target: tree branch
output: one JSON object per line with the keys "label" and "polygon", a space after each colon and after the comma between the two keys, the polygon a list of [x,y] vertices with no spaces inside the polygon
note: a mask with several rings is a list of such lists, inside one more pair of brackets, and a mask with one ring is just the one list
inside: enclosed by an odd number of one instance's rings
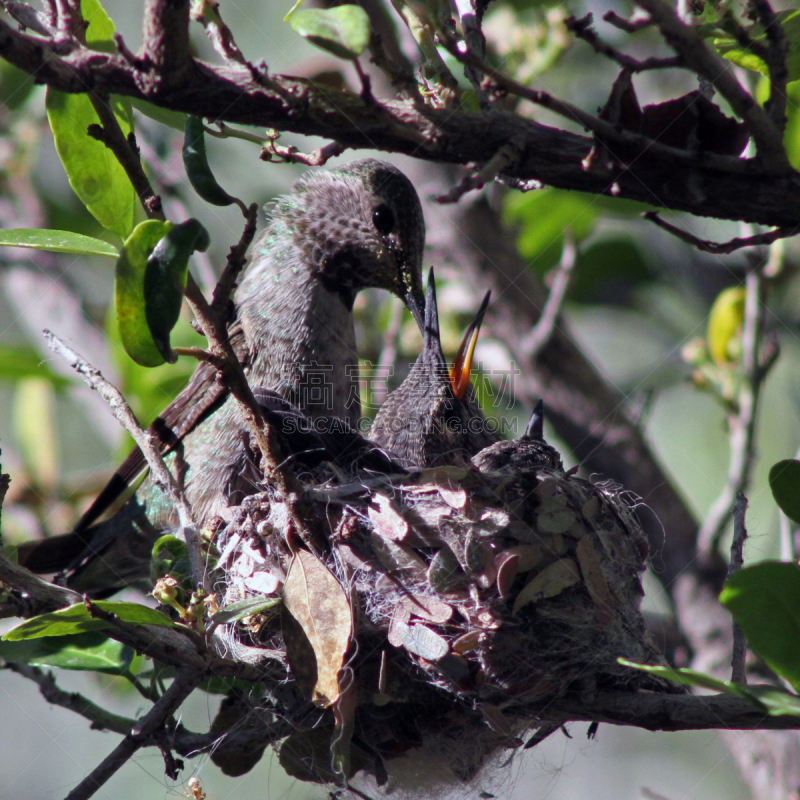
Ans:
{"label": "tree branch", "polygon": [[[591,128],[610,140],[641,149],[643,155],[617,174],[584,169],[582,162],[594,143],[590,138],[551,128],[498,109],[489,114],[427,108],[406,99],[368,104],[357,94],[340,93],[332,96],[304,80],[274,75],[268,88],[255,81],[250,70],[240,65],[210,66],[193,61],[179,85],[162,86],[157,90],[141,81],[140,71],[120,55],[79,49],[63,57],[56,55],[52,42],[17,31],[0,19],[0,55],[41,81],[67,92],[84,92],[88,84],[99,92],[117,93],[160,103],[163,107],[236,123],[259,126],[330,138],[351,149],[376,148],[405,154],[425,160],[455,163],[486,163],[510,140],[520,137],[526,143],[519,157],[503,174],[507,178],[638,200],[667,208],[726,219],[740,219],[773,226],[790,227],[800,224],[800,210],[794,200],[800,191],[800,176],[791,171],[778,176],[763,174],[758,163],[712,154],[699,154],[655,144],[645,137],[618,131],[612,126],[558,100],[556,104],[572,119]],[[520,86],[534,101],[552,108],[555,99]]]}

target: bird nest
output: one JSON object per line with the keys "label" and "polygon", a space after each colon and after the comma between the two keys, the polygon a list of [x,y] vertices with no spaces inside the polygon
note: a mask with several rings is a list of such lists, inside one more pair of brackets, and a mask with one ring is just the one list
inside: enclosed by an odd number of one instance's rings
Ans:
{"label": "bird nest", "polygon": [[[469,781],[494,753],[524,744],[523,734],[546,724],[548,704],[566,697],[585,698],[600,690],[635,691],[651,678],[619,665],[617,658],[653,662],[662,660],[646,631],[640,611],[647,542],[629,507],[615,488],[543,467],[512,474],[446,467],[353,482],[308,483],[302,492],[283,498],[273,488],[247,499],[213,540],[219,556],[212,578],[223,605],[263,596],[266,608],[226,627],[231,651],[260,649],[281,667],[261,707],[288,724],[278,754],[288,773],[306,780],[340,784],[362,771],[382,786],[398,757],[434,751],[456,778]],[[220,764],[226,772],[242,771],[238,765]]]}

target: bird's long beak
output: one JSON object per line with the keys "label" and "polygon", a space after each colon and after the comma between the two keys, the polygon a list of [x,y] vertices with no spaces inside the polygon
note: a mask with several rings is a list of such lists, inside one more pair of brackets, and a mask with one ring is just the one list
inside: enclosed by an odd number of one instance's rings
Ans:
{"label": "bird's long beak", "polygon": [[426,305],[425,294],[423,289],[421,276],[418,270],[408,270],[404,276],[404,289],[403,300],[411,312],[421,331],[424,335],[425,315],[425,309]]}
{"label": "bird's long beak", "polygon": [[470,382],[470,376],[473,357],[480,330],[489,302],[491,290],[485,296],[477,315],[466,331],[450,372],[450,381],[455,396],[458,400],[463,400]]}

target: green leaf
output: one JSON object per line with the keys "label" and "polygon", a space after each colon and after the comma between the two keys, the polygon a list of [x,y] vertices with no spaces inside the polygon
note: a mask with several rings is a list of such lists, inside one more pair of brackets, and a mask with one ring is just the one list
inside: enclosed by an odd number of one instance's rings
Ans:
{"label": "green leaf", "polygon": [[741,349],[738,345],[741,331],[744,320],[746,291],[743,287],[736,286],[724,289],[715,300],[710,311],[707,332],[709,351],[715,362],[719,365],[738,360],[737,352]]}
{"label": "green leaf", "polygon": [[[125,170],[105,144],[89,136],[87,129],[92,124],[99,125],[100,121],[88,96],[80,94],[65,94],[48,88],[46,102],[48,117],[54,136],[56,148],[72,188],[93,216],[106,228],[124,238],[132,231],[136,196]],[[109,102],[125,137],[132,131],[132,115],[130,101],[111,95]]]}
{"label": "green leaf", "polygon": [[577,242],[587,237],[594,229],[598,212],[594,197],[584,193],[553,189],[543,189],[525,193],[515,192],[507,196],[503,213],[504,223],[518,227],[517,247],[521,255],[528,259],[533,269],[539,274],[543,274],[558,262],[564,245],[564,231],[567,227]]}
{"label": "green leaf", "polygon": [[704,674],[691,669],[641,664],[622,658],[616,660],[624,666],[634,668],[669,680],[682,685],[693,687],[699,687],[737,696],[750,700],[744,687],[734,682],[721,680],[709,675]]}
{"label": "green leaf", "polygon": [[107,52],[116,52],[117,48],[113,38],[115,31],[115,25],[98,0],[81,0],[81,10],[84,21],[88,23],[86,34],[86,43],[90,48]]}
{"label": "green leaf", "polygon": [[747,692],[757,699],[766,708],[771,716],[800,716],[800,697],[778,687],[766,685],[748,685]]}
{"label": "green leaf", "polygon": [[[786,65],[788,72],[788,81],[794,81],[800,79],[800,10],[790,10],[777,13],[776,17],[781,25],[787,41],[788,49],[786,60]],[[763,74],[768,76],[768,68],[764,61],[747,49],[742,47],[734,38],[721,37],[713,39],[713,45],[721,55],[743,68]],[[754,40],[767,44],[763,26],[757,24],[746,29]]]}
{"label": "green leaf", "polygon": [[362,7],[354,5],[341,5],[327,9],[299,9],[291,15],[290,24],[295,31],[318,47],[340,58],[347,59],[354,59],[361,55],[367,46],[371,35],[369,18]]}
{"label": "green leaf", "polygon": [[771,716],[800,716],[800,697],[778,687],[767,685],[747,685],[721,680],[690,669],[674,669],[667,667],[641,664],[618,657],[618,663],[647,672],[683,685],[704,688],[739,697],[748,701],[756,707],[767,712]]}
{"label": "green leaf", "polygon": [[785,515],[796,523],[800,524],[800,461],[789,459],[778,462],[771,467],[769,474],[769,483],[774,499]]}
{"label": "green leaf", "polygon": [[795,81],[787,85],[787,122],[784,134],[784,144],[792,166],[796,169],[800,168],[800,81]]}
{"label": "green leaf", "polygon": [[[83,603],[77,603],[64,609],[31,618],[9,631],[2,637],[2,641],[20,641],[45,637],[58,637],[108,629],[113,629],[113,625],[101,619],[92,617]],[[162,612],[139,604],[119,601],[97,601],[93,604],[103,611],[114,614],[123,622],[138,625],[154,625],[175,627],[175,623]]]}
{"label": "green leaf", "polygon": [[153,546],[150,567],[150,577],[153,584],[166,575],[170,575],[181,583],[184,588],[191,592],[191,570],[189,554],[187,545],[184,541],[173,535],[167,534],[159,538]]}
{"label": "green leaf", "polygon": [[792,563],[768,561],[744,568],[733,574],[726,582],[719,601],[731,612],[743,631],[754,652],[760,657],[779,675],[787,680],[796,688],[800,687],[800,567]]}
{"label": "green leaf", "polygon": [[0,658],[7,661],[27,663],[34,666],[45,667],[54,667],[73,670],[88,670],[111,674],[123,674],[128,672],[135,654],[134,649],[109,638],[99,631],[68,636],[40,638],[21,641],[0,641]]}
{"label": "green leaf", "polygon": [[160,107],[152,104],[139,98],[131,98],[132,107],[146,116],[164,125],[179,131],[183,132],[186,124],[187,114]]}
{"label": "green leaf", "polygon": [[139,224],[126,240],[116,265],[115,288],[116,312],[122,343],[131,358],[139,364],[150,367],[161,365],[165,360],[154,340],[147,323],[145,291],[145,276],[149,258],[158,243],[173,227],[173,223],[154,220],[148,220]]}
{"label": "green leaf", "polygon": [[118,249],[113,245],[100,239],[69,231],[29,228],[0,230],[0,246],[12,246],[37,249],[53,252],[103,256],[115,258],[119,255]]}
{"label": "green leaf", "polygon": [[121,339],[124,347],[133,360],[144,366],[152,367],[177,360],[170,346],[170,333],[178,320],[187,280],[189,258],[194,251],[207,249],[210,242],[207,231],[197,220],[191,219],[179,225],[152,220],[141,223],[126,241],[117,263],[115,288],[116,310]]}
{"label": "green leaf", "polygon": [[150,367],[162,365],[165,360],[154,340],[147,323],[145,292],[145,275],[149,257],[158,243],[173,227],[172,223],[155,220],[148,220],[139,224],[126,240],[116,265],[115,290],[115,306],[121,339],[126,351],[136,363]]}
{"label": "green leaf", "polygon": [[186,119],[182,154],[185,170],[192,186],[201,198],[214,205],[221,206],[226,206],[235,202],[233,197],[226,192],[217,182],[210,168],[207,158],[205,143],[205,135],[202,119],[190,114]]}
{"label": "green leaf", "polygon": [[212,618],[212,622],[216,625],[230,623],[255,614],[278,605],[282,600],[277,597],[255,597],[238,601],[227,605]]}
{"label": "green leaf", "polygon": [[170,346],[170,334],[179,317],[187,280],[189,258],[195,250],[205,251],[211,242],[206,230],[197,219],[190,219],[172,228],[160,241],[147,260],[144,278],[144,291],[146,320],[154,342],[165,360],[174,361],[175,357]]}
{"label": "green leaf", "polygon": [[18,347],[0,347],[0,381],[16,381],[26,378],[41,378],[49,382],[56,388],[62,388],[71,384],[72,380],[51,371],[41,355],[34,348]]}

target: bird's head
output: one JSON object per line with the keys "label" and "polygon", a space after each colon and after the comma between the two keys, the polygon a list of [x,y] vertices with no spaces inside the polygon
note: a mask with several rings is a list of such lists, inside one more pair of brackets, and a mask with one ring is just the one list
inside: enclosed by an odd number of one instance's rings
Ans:
{"label": "bird's head", "polygon": [[297,185],[295,194],[289,197],[293,204],[279,209],[289,218],[297,243],[304,247],[319,277],[328,289],[339,294],[350,308],[356,293],[363,288],[384,288],[404,300],[419,325],[423,326],[425,302],[422,286],[421,269],[425,227],[420,201],[413,186],[406,176],[391,164],[372,159],[363,159],[335,170],[315,173]]}

